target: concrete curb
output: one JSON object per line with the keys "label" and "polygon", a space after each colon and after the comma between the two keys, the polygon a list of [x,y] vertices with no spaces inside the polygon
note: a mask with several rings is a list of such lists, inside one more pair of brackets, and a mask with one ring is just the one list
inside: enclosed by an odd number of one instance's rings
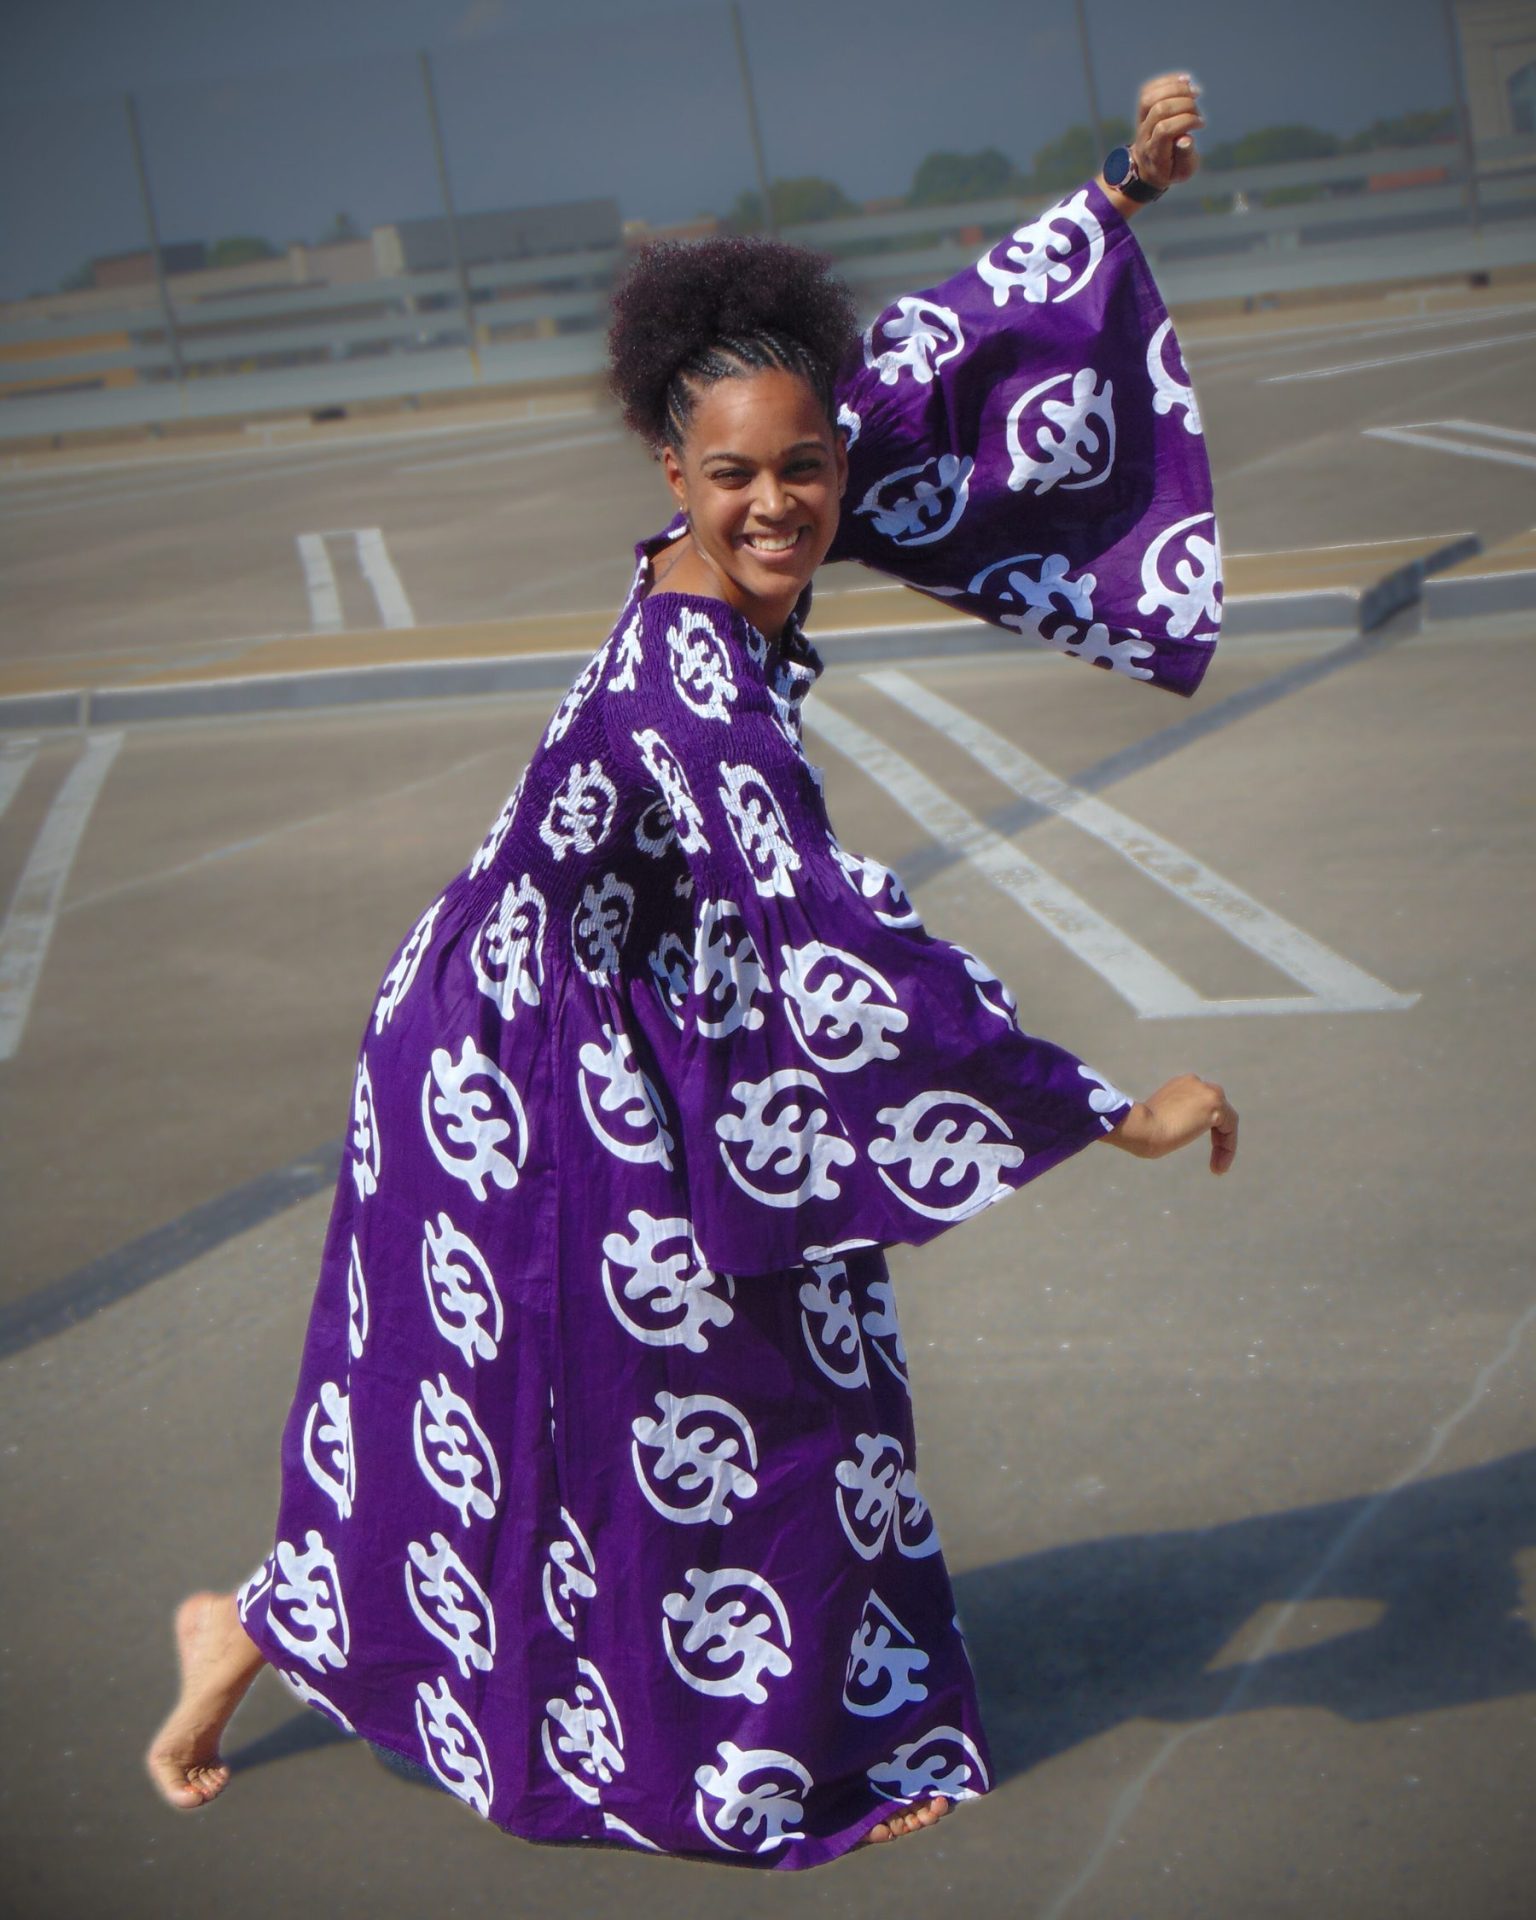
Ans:
{"label": "concrete curb", "polygon": [[1423,594],[1423,616],[1427,622],[1536,609],[1536,570],[1524,569],[1484,574],[1468,574],[1427,582]]}
{"label": "concrete curb", "polygon": [[[58,691],[0,697],[0,729],[65,728],[331,709],[350,705],[563,690],[590,649],[579,648],[490,657],[433,659],[136,686]],[[1482,551],[1473,534],[1397,568],[1364,590],[1333,587],[1241,596],[1225,602],[1223,637],[1242,638],[1297,633],[1366,633],[1406,606],[1422,600],[1428,618],[1536,607],[1536,571],[1430,579]],[[978,653],[1018,658],[1022,650],[1045,657],[1052,648],[972,621],[943,620],[878,627],[830,629],[812,638],[834,642],[836,662],[859,663]]]}

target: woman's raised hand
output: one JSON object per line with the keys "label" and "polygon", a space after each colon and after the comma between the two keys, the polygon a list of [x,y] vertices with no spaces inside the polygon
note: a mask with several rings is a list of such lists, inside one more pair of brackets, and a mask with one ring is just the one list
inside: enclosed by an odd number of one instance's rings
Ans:
{"label": "woman's raised hand", "polygon": [[1137,128],[1130,145],[1138,174],[1152,186],[1163,190],[1192,176],[1200,164],[1193,134],[1207,123],[1198,106],[1199,85],[1186,73],[1170,73],[1148,80],[1140,90],[1137,106]]}
{"label": "woman's raised hand", "polygon": [[1220,1085],[1188,1072],[1168,1081],[1147,1099],[1136,1103],[1131,1110],[1104,1139],[1141,1158],[1159,1158],[1177,1150],[1210,1133],[1210,1171],[1224,1174],[1235,1160],[1239,1118]]}

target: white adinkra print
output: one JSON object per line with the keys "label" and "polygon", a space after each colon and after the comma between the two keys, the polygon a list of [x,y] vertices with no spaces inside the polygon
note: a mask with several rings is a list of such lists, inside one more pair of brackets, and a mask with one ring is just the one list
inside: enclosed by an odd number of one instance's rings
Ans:
{"label": "white adinkra print", "polygon": [[780,1069],[759,1082],[739,1081],[731,1087],[731,1098],[740,1111],[723,1113],[715,1123],[722,1158],[732,1179],[753,1198],[774,1207],[794,1207],[809,1199],[830,1199],[842,1192],[834,1170],[857,1160],[857,1151],[834,1117],[819,1078],[806,1070]]}
{"label": "white adinkra print", "polygon": [[1202,436],[1202,422],[1194,395],[1173,330],[1172,319],[1165,319],[1156,331],[1148,345],[1146,359],[1147,370],[1154,386],[1153,407],[1157,415],[1169,415],[1176,407],[1181,411],[1183,428],[1192,436]]}
{"label": "white adinkra print", "polygon": [[953,1800],[976,1798],[989,1789],[988,1774],[976,1746],[966,1734],[951,1725],[935,1726],[921,1738],[899,1745],[890,1760],[868,1770],[868,1778],[873,1788],[884,1797],[909,1801],[940,1795]]}
{"label": "white adinkra print", "polygon": [[514,1018],[520,1006],[539,1006],[545,974],[543,951],[547,919],[547,902],[527,872],[504,888],[498,905],[476,931],[470,950],[471,963],[479,989],[495,1003],[506,1020]]}
{"label": "white adinkra print", "polygon": [[829,831],[828,842],[830,851],[853,891],[870,906],[877,919],[887,926],[905,928],[920,927],[922,922],[899,876],[872,857],[855,855],[844,848]]}
{"label": "white adinkra print", "polygon": [[709,851],[709,842],[704,833],[702,812],[692,793],[683,766],[660,732],[653,728],[633,732],[632,737],[640,751],[647,770],[659,788],[671,818],[677,843],[684,853]]}
{"label": "white adinkra print", "polygon": [[958,315],[952,310],[917,296],[903,296],[882,314],[864,334],[863,349],[866,366],[877,373],[883,385],[895,386],[905,375],[919,385],[931,385],[940,367],[963,351],[965,340]]}
{"label": "white adinkra print", "polygon": [[[1097,487],[1107,479],[1114,465],[1116,434],[1112,381],[1106,376],[1101,383],[1093,367],[1082,367],[1074,373],[1063,371],[1041,381],[1021,395],[1009,411],[1006,429],[1007,447],[1012,460],[1008,488],[1044,494],[1059,485],[1064,493]],[[1063,382],[1071,382],[1067,394],[1060,392]]]}
{"label": "white adinkra print", "polygon": [[753,765],[720,763],[719,797],[724,806],[728,825],[756,892],[762,896],[793,897],[795,889],[791,875],[802,866],[780,803],[766,779]]}
{"label": "white adinkra print", "polygon": [[757,1443],[746,1415],[727,1401],[707,1394],[680,1396],[664,1390],[654,1396],[659,1417],[640,1416],[632,1422],[632,1459],[638,1484],[650,1504],[666,1518],[683,1525],[711,1522],[724,1527],[734,1517],[731,1500],[746,1501],[756,1492]]}
{"label": "white adinkra print", "polygon": [[1016,292],[1028,304],[1059,303],[1071,298],[1089,284],[1103,259],[1104,231],[1084,189],[1015,231],[1009,240],[1001,242],[977,263],[977,273],[991,289],[995,306],[1005,307]]}
{"label": "white adinkra print", "polygon": [[710,1328],[728,1326],[733,1318],[734,1278],[715,1274],[703,1262],[690,1221],[681,1217],[656,1217],[637,1207],[628,1213],[629,1235],[614,1230],[603,1239],[601,1279],[607,1301],[617,1321],[636,1339],[650,1346],[680,1346],[695,1354],[708,1350]]}
{"label": "white adinkra print", "polygon": [[340,1519],[350,1518],[356,1496],[356,1469],[349,1397],[337,1382],[322,1382],[317,1399],[311,1404],[306,1417],[302,1441],[303,1462],[312,1481],[333,1501]]}
{"label": "white adinkra print", "polygon": [[266,1621],[275,1638],[291,1653],[322,1674],[327,1667],[345,1668],[350,1650],[350,1627],[341,1589],[337,1562],[317,1530],[307,1531],[303,1551],[287,1540],[277,1542],[274,1551],[275,1565]]}
{"label": "white adinkra print", "polygon": [[573,852],[588,856],[607,838],[617,807],[617,789],[604,770],[601,761],[595,757],[589,765],[574,761],[561,787],[554,793],[538,831],[557,863]]}
{"label": "white adinkra print", "polygon": [[578,1049],[577,1075],[580,1106],[593,1136],[615,1157],[634,1164],[657,1164],[671,1170],[674,1135],[666,1120],[660,1094],[653,1080],[638,1068],[630,1035],[603,1022],[603,1044],[589,1040]]}
{"label": "white adinkra print", "polygon": [[[961,1091],[932,1089],[913,1097],[903,1106],[881,1108],[876,1117],[889,1136],[874,1138],[867,1151],[885,1185],[915,1211],[931,1218],[953,1221],[966,1218],[1003,1197],[1010,1190],[1001,1177],[1004,1170],[1021,1165],[1026,1157],[999,1114],[972,1096]],[[906,1168],[905,1176],[887,1169]]]}
{"label": "white adinkra print", "polygon": [[685,607],[666,635],[670,673],[679,700],[701,719],[727,722],[740,692],[735,682],[728,646],[707,615]]}
{"label": "white adinkra print", "polygon": [[1136,604],[1143,615],[1166,611],[1169,636],[1214,643],[1220,622],[1222,601],[1221,563],[1218,533],[1214,513],[1205,512],[1188,517],[1163,530],[1148,546],[1141,565],[1142,594]]}
{"label": "white adinkra print", "polygon": [[546,1613],[553,1626],[567,1641],[574,1642],[576,1635],[575,1622],[579,1609],[597,1593],[594,1557],[584,1534],[570,1513],[563,1506],[559,1513],[565,1533],[549,1542],[542,1574],[542,1587]]}
{"label": "white adinkra print", "polygon": [[765,993],[765,973],[760,956],[735,901],[705,901],[699,911],[694,954],[693,991],[702,1003],[697,1018],[698,1031],[706,1038],[722,1039],[741,1029],[752,1031],[762,1027],[765,1017],[759,998]]}
{"label": "white adinkra print", "polygon": [[374,1012],[374,1033],[381,1034],[408,992],[416,976],[422,958],[430,942],[432,930],[445,896],[440,896],[419,919],[383,981]]}
{"label": "white adinkra print", "polygon": [[434,1688],[423,1681],[417,1684],[416,1725],[428,1766],[442,1784],[484,1818],[488,1818],[494,1787],[488,1752],[476,1726],[464,1708],[452,1697],[446,1677],[440,1677]]}
{"label": "white adinkra print", "polygon": [[872,1588],[851,1644],[842,1693],[843,1704],[851,1713],[865,1718],[882,1717],[927,1697],[929,1688],[915,1677],[930,1665],[929,1655],[916,1644],[914,1637]]}
{"label": "white adinkra print", "polygon": [[1131,629],[1122,640],[1110,640],[1108,626],[1094,619],[1093,596],[1097,583],[1095,574],[1085,571],[1074,575],[1064,554],[1024,553],[986,566],[971,580],[968,591],[991,602],[997,623],[1034,637],[1069,656],[1104,665],[1142,681],[1153,678],[1152,671],[1135,663],[1156,654],[1156,646]]}
{"label": "white adinkra print", "polygon": [[570,1700],[559,1696],[546,1702],[541,1736],[544,1754],[551,1768],[578,1798],[588,1805],[598,1806],[602,1790],[624,1769],[623,1732],[612,1696],[597,1666],[587,1658],[576,1659],[577,1677]]}
{"label": "white adinkra print", "polygon": [[445,1211],[439,1211],[436,1223],[424,1222],[421,1268],[429,1309],[438,1332],[458,1350],[471,1370],[478,1360],[495,1361],[504,1329],[503,1304],[487,1259],[473,1240],[456,1226]]}
{"label": "white adinkra print", "polygon": [[496,1650],[496,1624],[491,1600],[442,1533],[432,1532],[429,1545],[414,1541],[409,1543],[403,1572],[410,1607],[421,1625],[451,1652],[462,1678],[468,1678],[472,1670],[491,1671]]}
{"label": "white adinkra print", "polygon": [[815,1064],[832,1073],[851,1073],[874,1061],[896,1060],[901,1050],[891,1037],[906,1030],[909,1021],[890,982],[876,968],[852,953],[816,940],[800,947],[785,947],[778,985],[784,995],[787,1018],[799,1046]]}
{"label": "white adinkra print", "polygon": [[377,1190],[382,1163],[377,1111],[366,1056],[359,1059],[354,1085],[351,1142],[353,1153],[351,1170],[359,1201],[365,1200]]}
{"label": "white adinkra print", "polygon": [[413,1421],[413,1440],[418,1467],[430,1487],[457,1512],[462,1526],[469,1529],[474,1519],[493,1519],[501,1496],[501,1475],[489,1441],[479,1426],[468,1403],[452,1389],[446,1374],[440,1374],[436,1383],[423,1379]]}
{"label": "white adinkra print", "polygon": [[967,506],[974,459],[947,454],[890,473],[870,488],[854,512],[870,519],[873,530],[901,548],[930,545],[946,537],[958,524]]}
{"label": "white adinkra print", "polygon": [[348,1331],[348,1347],[353,1360],[361,1357],[366,1343],[370,1322],[368,1297],[358,1242],[355,1235],[351,1238],[347,1276]]}
{"label": "white adinkra print", "polygon": [[523,794],[526,778],[526,771],[504,804],[473,858],[469,870],[470,878],[475,877],[492,866],[512,825]]}
{"label": "white adinkra print", "polygon": [[635,890],[610,872],[598,882],[587,884],[572,916],[572,949],[579,969],[588,980],[598,984],[617,973],[622,950],[634,915]]}
{"label": "white adinkra print", "polygon": [[685,1570],[686,1591],[669,1592],[663,1599],[663,1639],[671,1666],[688,1686],[705,1695],[740,1697],[760,1706],[769,1696],[766,1681],[792,1672],[790,1619],[782,1601],[769,1581],[749,1569],[727,1567],[711,1570],[695,1567]]}
{"label": "white adinkra print", "polygon": [[858,1302],[845,1262],[834,1260],[813,1264],[809,1270],[815,1277],[802,1282],[799,1291],[802,1333],[808,1350],[817,1367],[838,1385],[852,1388],[867,1386],[869,1378],[858,1312]]}
{"label": "white adinkra print", "polygon": [[939,1537],[930,1512],[918,1488],[914,1470],[907,1464],[901,1440],[894,1435],[861,1433],[855,1436],[855,1456],[838,1461],[835,1471],[837,1514],[849,1541],[863,1559],[878,1560],[889,1536],[894,1538],[899,1553],[908,1558],[922,1558],[939,1550]]}
{"label": "white adinkra print", "polygon": [[794,1830],[804,1818],[803,1796],[813,1787],[813,1776],[797,1759],[782,1750],[767,1748],[742,1749],[730,1740],[722,1740],[716,1747],[717,1764],[702,1764],[696,1771],[695,1817],[702,1832],[716,1847],[736,1853],[765,1853],[785,1843],[805,1839],[805,1835]]}
{"label": "white adinkra print", "polygon": [[469,1186],[479,1201],[486,1200],[490,1185],[509,1191],[515,1187],[528,1150],[528,1128],[523,1106],[515,1087],[497,1063],[479,1051],[470,1036],[464,1037],[457,1060],[447,1048],[435,1049],[421,1089],[422,1123],[428,1143],[443,1169]]}

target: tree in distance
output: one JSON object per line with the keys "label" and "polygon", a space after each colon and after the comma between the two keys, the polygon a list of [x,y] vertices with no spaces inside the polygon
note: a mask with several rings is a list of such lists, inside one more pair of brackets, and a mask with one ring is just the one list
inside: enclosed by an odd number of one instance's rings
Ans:
{"label": "tree in distance", "polygon": [[[825,220],[858,213],[860,209],[836,183],[817,175],[773,180],[769,189],[776,226],[780,228]],[[765,224],[762,197],[758,192],[749,190],[741,193],[725,218],[724,225],[728,231],[741,234],[761,231]]]}
{"label": "tree in distance", "polygon": [[225,238],[212,242],[207,253],[208,265],[213,268],[230,267],[281,257],[270,242],[261,237],[240,235]]}

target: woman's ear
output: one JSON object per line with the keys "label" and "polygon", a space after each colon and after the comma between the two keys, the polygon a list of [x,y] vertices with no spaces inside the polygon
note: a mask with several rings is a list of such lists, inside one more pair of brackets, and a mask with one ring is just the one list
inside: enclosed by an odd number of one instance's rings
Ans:
{"label": "woman's ear", "polygon": [[846,437],[840,429],[834,429],[833,437],[839,498],[845,496],[848,480],[848,455]]}
{"label": "woman's ear", "polygon": [[663,443],[661,460],[666,481],[679,507],[687,509],[687,484],[678,455],[670,443]]}

